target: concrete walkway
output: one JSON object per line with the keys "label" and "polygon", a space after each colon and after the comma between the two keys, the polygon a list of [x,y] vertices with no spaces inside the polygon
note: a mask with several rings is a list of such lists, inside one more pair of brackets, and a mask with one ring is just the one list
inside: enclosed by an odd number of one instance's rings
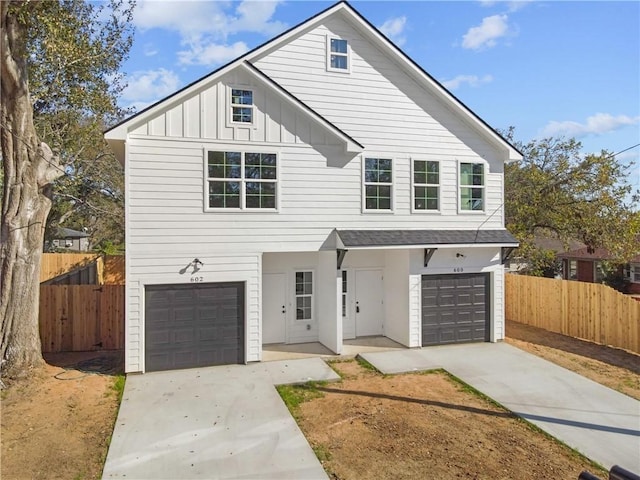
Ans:
{"label": "concrete walkway", "polygon": [[615,464],[637,473],[640,472],[640,402],[547,361],[504,343],[496,344],[480,343],[463,345],[431,347],[420,349],[361,354],[361,356],[381,371],[388,374],[443,368],[520,416],[582,453],[608,470]]}
{"label": "concrete walkway", "polygon": [[311,380],[338,380],[338,375],[319,358],[171,371],[128,376],[121,405],[103,473],[103,478],[156,479],[326,479],[327,475],[273,385],[305,382]]}

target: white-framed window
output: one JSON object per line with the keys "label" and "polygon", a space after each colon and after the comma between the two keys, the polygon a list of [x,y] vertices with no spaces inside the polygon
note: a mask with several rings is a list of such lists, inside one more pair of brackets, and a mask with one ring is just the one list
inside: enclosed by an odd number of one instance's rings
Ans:
{"label": "white-framed window", "polygon": [[413,170],[412,181],[413,179],[413,211],[440,211],[440,163],[437,161],[417,160],[413,160],[412,164]]}
{"label": "white-framed window", "polygon": [[277,155],[273,153],[220,151],[207,150],[206,154],[207,186],[207,200],[206,204],[208,209],[242,209],[277,210],[277,184],[278,180],[277,163]]}
{"label": "white-framed window", "polygon": [[296,320],[313,320],[313,271],[295,271],[295,291],[296,313]]}
{"label": "white-framed window", "polygon": [[459,198],[461,211],[474,211],[483,212],[485,209],[485,167],[484,163],[466,162],[459,162]]}
{"label": "white-framed window", "polygon": [[597,261],[595,262],[594,263],[594,279],[595,283],[603,283],[605,274],[604,269],[602,262]]}
{"label": "white-framed window", "polygon": [[568,260],[568,279],[571,280],[576,280],[577,278],[577,260]]}
{"label": "white-framed window", "polygon": [[350,57],[349,53],[350,49],[347,40],[342,39],[335,37],[331,37],[327,36],[327,70],[332,71],[346,73],[350,72]]}
{"label": "white-framed window", "polygon": [[348,317],[347,313],[348,303],[348,296],[347,298],[348,290],[348,285],[347,281],[348,279],[348,275],[346,270],[342,270],[341,274],[342,278],[342,317],[344,318]]}
{"label": "white-framed window", "polygon": [[232,123],[253,124],[253,91],[246,88],[230,88],[230,103],[231,107],[230,118]]}
{"label": "white-framed window", "polygon": [[630,264],[628,263],[623,266],[623,278],[626,279],[631,280],[632,278],[632,268]]}
{"label": "white-framed window", "polygon": [[635,283],[640,283],[640,266],[634,266],[633,268],[633,272],[632,281]]}
{"label": "white-framed window", "polygon": [[365,158],[363,171],[364,211],[391,211],[393,207],[392,197],[393,195],[393,163],[392,159],[378,158]]}

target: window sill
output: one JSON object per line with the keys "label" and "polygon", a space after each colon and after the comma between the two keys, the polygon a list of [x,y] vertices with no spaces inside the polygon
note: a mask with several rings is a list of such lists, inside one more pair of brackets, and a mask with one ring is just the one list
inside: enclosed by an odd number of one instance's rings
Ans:
{"label": "window sill", "polygon": [[350,69],[340,69],[327,67],[326,70],[327,72],[332,73],[350,74]]}
{"label": "window sill", "polygon": [[375,210],[370,210],[366,209],[361,212],[364,214],[373,214],[377,215],[384,214],[393,214],[395,213],[394,210],[385,210],[381,209]]}
{"label": "window sill", "polygon": [[204,211],[206,213],[231,213],[235,214],[240,213],[279,213],[279,209],[271,209],[249,208],[242,209],[240,208],[205,208]]}

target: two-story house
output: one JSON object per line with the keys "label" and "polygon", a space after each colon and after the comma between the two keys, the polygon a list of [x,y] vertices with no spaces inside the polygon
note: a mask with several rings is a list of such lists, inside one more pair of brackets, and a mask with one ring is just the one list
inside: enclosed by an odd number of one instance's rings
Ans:
{"label": "two-story house", "polygon": [[126,372],[134,372],[260,361],[263,344],[317,342],[340,354],[345,339],[366,336],[385,336],[407,347],[478,341],[498,341],[504,337],[503,255],[518,243],[504,228],[503,163],[521,159],[519,152],[401,51],[347,3],[340,2],[105,132],[105,136],[126,168]]}

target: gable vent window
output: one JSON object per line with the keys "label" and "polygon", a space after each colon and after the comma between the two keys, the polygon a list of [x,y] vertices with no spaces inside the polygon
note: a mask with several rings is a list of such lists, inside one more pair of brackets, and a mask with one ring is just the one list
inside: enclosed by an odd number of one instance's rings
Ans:
{"label": "gable vent window", "polygon": [[207,204],[209,209],[247,209],[276,210],[277,200],[277,156],[273,153],[235,152],[207,151],[207,168],[208,200]]}
{"label": "gable vent window", "polygon": [[350,65],[349,64],[349,48],[347,40],[335,38],[328,38],[327,43],[327,66],[329,71],[345,72],[349,72]]}
{"label": "gable vent window", "polygon": [[232,122],[237,123],[246,123],[250,124],[253,123],[253,93],[251,90],[237,89],[231,89],[231,110]]}

